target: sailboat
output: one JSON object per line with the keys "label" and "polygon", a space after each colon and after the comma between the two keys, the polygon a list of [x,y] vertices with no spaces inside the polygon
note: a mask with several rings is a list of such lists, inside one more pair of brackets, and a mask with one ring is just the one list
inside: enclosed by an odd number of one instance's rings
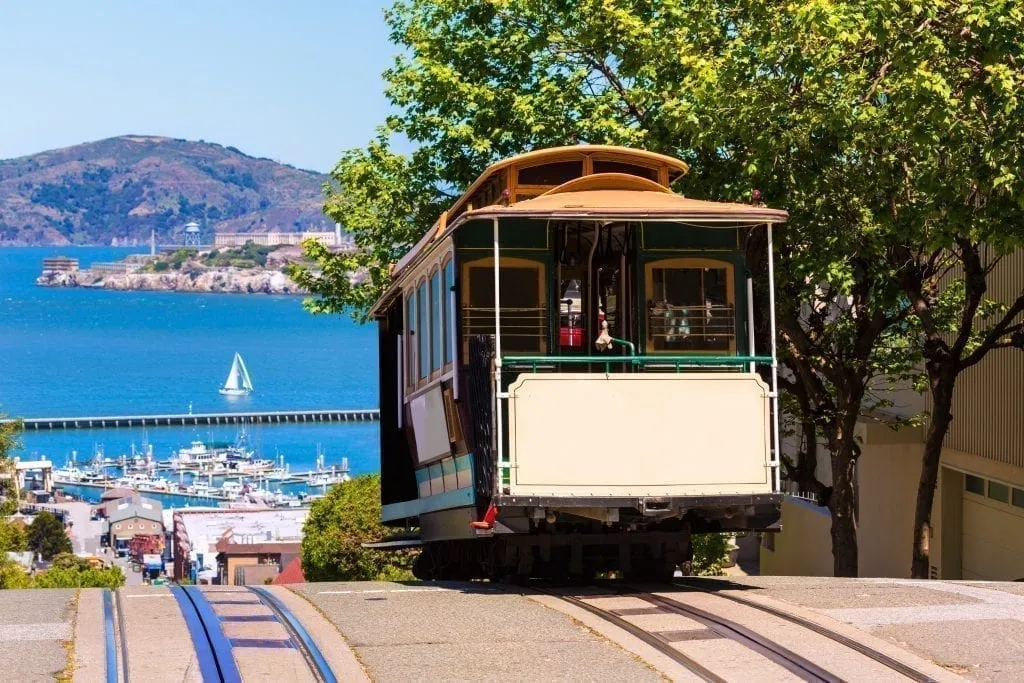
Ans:
{"label": "sailboat", "polygon": [[250,394],[253,390],[253,385],[250,376],[243,360],[240,354],[236,352],[234,356],[230,371],[224,386],[219,391],[221,394],[231,396],[241,396]]}

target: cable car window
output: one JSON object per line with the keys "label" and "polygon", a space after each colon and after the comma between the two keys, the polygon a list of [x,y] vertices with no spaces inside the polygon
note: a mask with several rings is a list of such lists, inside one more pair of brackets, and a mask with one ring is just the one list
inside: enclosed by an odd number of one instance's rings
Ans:
{"label": "cable car window", "polygon": [[583,175],[583,160],[573,160],[520,168],[518,172],[518,185],[535,185],[556,186]]}
{"label": "cable car window", "polygon": [[451,293],[454,282],[454,261],[450,260],[445,264],[443,272],[442,303],[444,309],[445,315],[444,354],[444,362],[447,364],[453,362],[454,349],[452,347],[452,332],[455,324],[454,319],[454,313],[451,309]]}
{"label": "cable car window", "polygon": [[441,303],[442,296],[441,292],[440,271],[433,271],[430,280],[430,301],[432,336],[430,368],[432,373],[441,369],[444,342],[442,333],[443,325],[443,313]]}
{"label": "cable car window", "polygon": [[657,182],[659,177],[659,169],[615,161],[594,159],[593,162],[593,173],[619,173],[637,176],[649,179]]}
{"label": "cable car window", "polygon": [[410,387],[414,385],[416,374],[416,345],[418,341],[418,328],[416,320],[416,296],[414,291],[410,290],[407,294],[407,309],[406,322],[407,330],[406,337],[407,383]]}
{"label": "cable car window", "polygon": [[[545,352],[548,333],[548,325],[543,282],[544,264],[522,259],[508,257],[500,260],[501,352]],[[494,278],[493,259],[482,259],[466,265],[463,272],[465,282],[463,320],[466,344],[469,336],[494,333]]]}
{"label": "cable car window", "polygon": [[419,337],[418,344],[418,356],[419,378],[423,379],[429,376],[430,333],[429,326],[429,304],[425,280],[419,286],[417,292],[417,333]]}
{"label": "cable car window", "polygon": [[732,288],[732,268],[730,264],[692,259],[677,259],[649,264],[647,268],[648,348],[649,352],[733,352],[735,348],[735,309]]}

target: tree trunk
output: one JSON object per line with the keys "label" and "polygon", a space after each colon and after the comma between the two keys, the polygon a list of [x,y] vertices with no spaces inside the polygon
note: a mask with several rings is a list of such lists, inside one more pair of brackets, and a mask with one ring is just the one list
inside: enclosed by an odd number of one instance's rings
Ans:
{"label": "tree trunk", "polygon": [[852,446],[846,441],[853,438],[851,433],[848,438],[841,441],[839,450],[834,452],[832,457],[833,479],[833,486],[828,506],[831,513],[831,534],[834,564],[834,575],[838,577],[857,577],[859,567],[856,508],[856,459]]}
{"label": "tree trunk", "polygon": [[929,579],[931,521],[934,497],[937,482],[943,443],[952,419],[951,407],[956,373],[944,372],[932,381],[932,412],[925,440],[921,473],[916,499],[911,574],[912,578]]}

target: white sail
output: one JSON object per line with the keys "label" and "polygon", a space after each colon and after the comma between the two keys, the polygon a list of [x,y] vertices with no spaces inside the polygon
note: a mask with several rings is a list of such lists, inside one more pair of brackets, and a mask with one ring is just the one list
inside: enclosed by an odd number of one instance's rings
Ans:
{"label": "white sail", "polygon": [[241,356],[236,352],[234,356],[229,374],[222,389],[220,389],[220,393],[228,395],[237,395],[248,394],[254,389],[247,369]]}
{"label": "white sail", "polygon": [[240,355],[236,353],[235,358],[236,361],[241,373],[242,388],[248,392],[253,391],[253,384],[250,376],[244,361]]}

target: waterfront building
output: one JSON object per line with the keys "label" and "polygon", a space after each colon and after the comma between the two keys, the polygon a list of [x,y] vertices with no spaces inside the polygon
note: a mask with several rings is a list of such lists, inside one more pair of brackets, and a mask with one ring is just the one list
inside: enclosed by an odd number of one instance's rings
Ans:
{"label": "waterfront building", "polygon": [[62,256],[43,258],[43,272],[73,272],[79,270],[79,259]]}
{"label": "waterfront building", "polygon": [[[930,537],[930,574],[931,578],[975,580],[1024,580],[1024,474],[1024,353],[1010,349],[993,351],[958,378],[952,410],[954,417],[943,447],[938,485],[935,493]],[[855,435],[862,448],[857,470],[859,575],[863,577],[909,577],[916,500],[926,426],[891,429],[880,414],[859,423]],[[782,507],[782,532],[762,536],[761,574],[832,576],[829,510],[810,501],[789,497]],[[989,298],[1012,303],[1024,286],[1024,249],[1002,259],[989,276]],[[895,393],[890,417],[907,417],[928,409],[928,398],[907,390]],[[819,458],[819,479],[829,486],[828,457]]]}
{"label": "waterfront building", "polygon": [[258,246],[293,246],[298,245],[307,240],[314,240],[327,247],[354,249],[354,243],[351,237],[342,231],[340,225],[336,225],[334,231],[319,231],[285,232],[278,231],[245,233],[215,233],[214,238],[214,246],[218,248],[227,247],[239,247],[251,242]]}
{"label": "waterfront building", "polygon": [[109,502],[105,507],[107,520],[105,531],[108,535],[110,546],[114,548],[127,547],[136,536],[158,536],[163,540],[164,530],[161,504],[155,501],[137,495]]}

